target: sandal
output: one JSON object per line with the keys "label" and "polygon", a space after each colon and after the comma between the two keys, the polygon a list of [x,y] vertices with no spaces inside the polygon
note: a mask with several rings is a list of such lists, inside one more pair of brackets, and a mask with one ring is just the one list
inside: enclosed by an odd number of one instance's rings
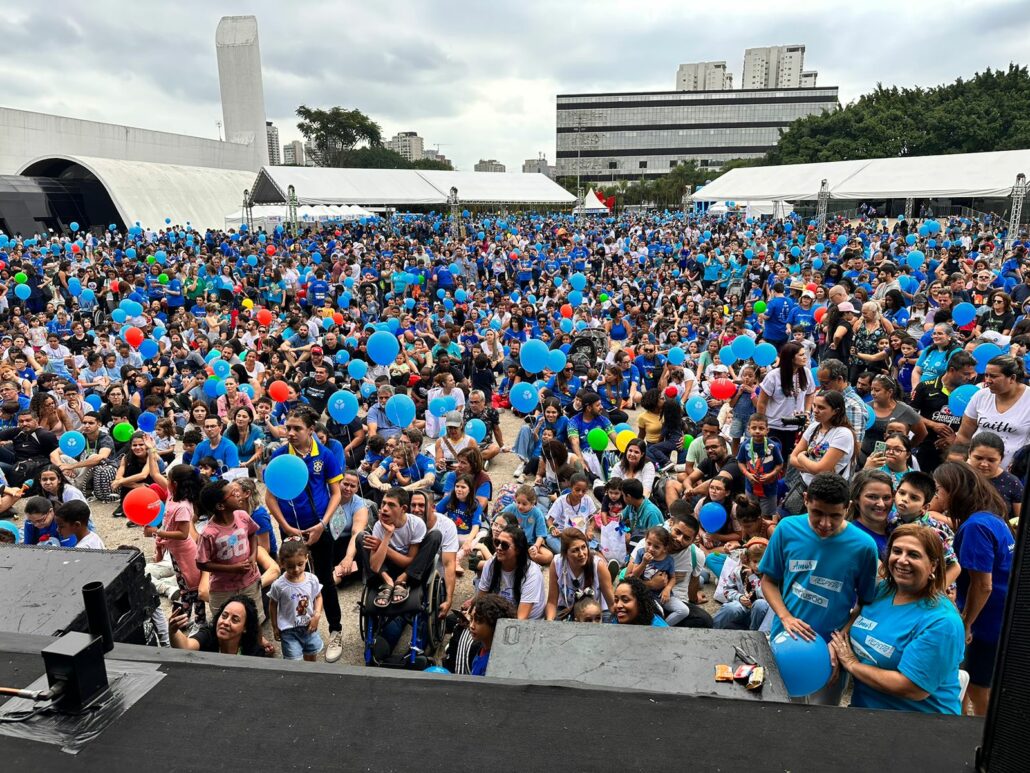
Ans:
{"label": "sandal", "polygon": [[387,608],[391,603],[391,598],[394,591],[393,587],[389,585],[385,585],[381,587],[376,596],[373,603],[378,608]]}
{"label": "sandal", "polygon": [[399,583],[394,586],[392,594],[392,603],[397,604],[402,603],[408,599],[409,595],[409,588],[403,583]]}

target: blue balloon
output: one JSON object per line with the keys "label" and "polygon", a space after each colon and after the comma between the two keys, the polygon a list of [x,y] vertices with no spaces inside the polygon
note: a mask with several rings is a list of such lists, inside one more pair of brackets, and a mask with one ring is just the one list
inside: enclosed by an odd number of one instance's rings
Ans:
{"label": "blue balloon", "polygon": [[776,348],[771,344],[766,342],[757,345],[752,358],[758,367],[765,367],[770,365],[776,360],[777,354]]}
{"label": "blue balloon", "polygon": [[70,229],[73,233],[78,231],[80,227],[78,223],[73,221],[69,224]]}
{"label": "blue balloon", "polygon": [[754,354],[756,347],[754,340],[748,336],[744,335],[739,335],[731,342],[730,347],[737,358],[744,360],[748,359]]}
{"label": "blue balloon", "polygon": [[717,533],[726,525],[727,517],[727,513],[724,506],[716,502],[710,501],[701,507],[699,515],[699,519],[703,528],[710,533]]}
{"label": "blue balloon", "polygon": [[68,456],[75,458],[86,448],[86,441],[84,436],[81,432],[75,431],[64,432],[60,437],[59,446],[61,451]]}
{"label": "blue balloon", "polygon": [[671,347],[667,354],[667,361],[674,366],[680,366],[685,362],[686,354],[682,348],[678,346]]}
{"label": "blue balloon", "polygon": [[431,666],[425,669],[424,668],[424,673],[435,673],[450,674],[450,671],[444,667],[440,666]]}
{"label": "blue balloon", "polygon": [[918,250],[913,250],[906,256],[906,261],[911,268],[918,270],[923,264],[925,260],[925,256],[924,253]]}
{"label": "blue balloon", "polygon": [[953,390],[949,396],[948,405],[950,411],[953,416],[963,416],[970,400],[980,390],[975,384],[966,384]]}
{"label": "blue balloon", "polygon": [[832,669],[829,651],[826,641],[816,633],[815,641],[807,641],[799,637],[795,639],[785,631],[776,635],[771,641],[772,650],[788,693],[792,697],[803,697],[816,692],[825,686],[830,677]]}
{"label": "blue balloon", "polygon": [[347,366],[347,371],[350,377],[356,380],[362,380],[368,371],[368,366],[365,361],[356,359],[349,362]]}
{"label": "blue balloon", "polygon": [[102,399],[99,395],[95,394],[90,394],[85,398],[85,402],[91,406],[94,411],[98,411],[101,410],[103,403]]}
{"label": "blue balloon", "polygon": [[587,280],[585,275],[577,272],[572,275],[569,279],[571,286],[576,290],[581,291],[585,289],[587,284]]}
{"label": "blue balloon", "polygon": [[726,366],[730,366],[736,362],[737,357],[730,345],[721,347],[719,352],[720,362]]}
{"label": "blue balloon", "polygon": [[26,300],[30,297],[31,293],[31,288],[26,284],[18,284],[15,288],[15,294],[18,298],[22,300]]}
{"label": "blue balloon", "polygon": [[581,292],[577,290],[572,290],[568,295],[568,300],[570,304],[574,307],[581,305],[583,302],[583,296]]}
{"label": "blue balloon", "polygon": [[562,318],[559,324],[559,328],[562,332],[567,334],[571,334],[574,328],[572,320],[568,318]]}
{"label": "blue balloon", "polygon": [[414,422],[416,414],[415,404],[409,396],[404,394],[396,394],[387,401],[385,409],[387,417],[394,425],[401,427],[406,427],[410,425]]}
{"label": "blue balloon", "polygon": [[386,366],[393,363],[400,350],[399,342],[396,337],[392,333],[385,331],[378,331],[371,336],[368,340],[367,347],[368,354],[375,363]]}
{"label": "blue balloon", "polygon": [[82,290],[81,281],[76,277],[71,277],[68,281],[68,289],[70,294],[76,297],[82,294]]}
{"label": "blue balloon", "polygon": [[548,362],[547,369],[548,369],[555,373],[560,371],[565,367],[567,360],[566,354],[559,349],[555,349],[550,351],[548,355]]}
{"label": "blue balloon", "polygon": [[203,389],[206,396],[213,399],[225,394],[225,386],[223,382],[217,378],[212,376],[207,379],[204,383]]}
{"label": "blue balloon", "polygon": [[1001,347],[992,343],[983,343],[974,348],[972,354],[976,362],[976,372],[982,374],[986,372],[986,368],[990,360],[1005,353]]}
{"label": "blue balloon", "polygon": [[970,302],[964,302],[955,306],[952,312],[952,316],[953,320],[958,327],[963,327],[973,322],[976,316],[976,309]]}
{"label": "blue balloon", "polygon": [[530,373],[538,373],[544,370],[548,364],[549,350],[547,344],[537,339],[533,339],[523,344],[520,351],[520,363],[525,370]]}
{"label": "blue balloon", "polygon": [[137,420],[137,427],[140,431],[147,432],[153,432],[157,424],[157,416],[149,411],[145,411],[140,414]]}
{"label": "blue balloon", "polygon": [[220,379],[225,379],[231,375],[231,366],[225,359],[216,359],[211,364],[215,376],[216,376]]}
{"label": "blue balloon", "polygon": [[824,266],[824,262],[821,258],[817,258],[813,260],[813,268],[817,270],[821,270]]}
{"label": "blue balloon", "polygon": [[686,411],[690,419],[696,422],[700,421],[708,414],[708,406],[706,401],[701,395],[695,395],[688,400],[686,404]]}
{"label": "blue balloon", "polygon": [[265,469],[264,474],[264,483],[267,488],[277,499],[286,500],[293,500],[302,494],[307,486],[309,478],[309,472],[306,462],[300,457],[289,453],[285,453],[273,458]]}
{"label": "blue balloon", "polygon": [[871,404],[866,404],[867,415],[865,429],[868,430],[872,428],[875,424],[876,418],[875,412]]}
{"label": "blue balloon", "polygon": [[467,299],[467,292],[463,289],[458,289],[455,293],[455,299],[460,303],[464,303]]}
{"label": "blue balloon", "polygon": [[332,418],[341,424],[347,424],[354,420],[358,414],[359,406],[357,397],[351,392],[347,390],[338,390],[329,397],[328,410]]}
{"label": "blue balloon", "polygon": [[474,418],[469,421],[465,428],[466,433],[478,443],[482,443],[486,436],[487,428],[485,424],[482,420]]}
{"label": "blue balloon", "polygon": [[801,250],[799,246],[795,245],[796,246],[791,247],[790,252],[793,257],[799,257],[801,254]]}
{"label": "blue balloon", "polygon": [[221,355],[220,351],[216,349],[212,349],[205,357],[205,364],[211,365],[215,360],[220,359]]}
{"label": "blue balloon", "polygon": [[369,398],[376,393],[376,387],[373,383],[367,382],[363,382],[360,388],[361,395],[365,398]]}
{"label": "blue balloon", "polygon": [[814,245],[812,249],[817,254],[821,254],[825,251],[825,247],[823,243],[819,242]]}
{"label": "blue balloon", "polygon": [[538,389],[533,385],[527,382],[520,382],[512,387],[509,394],[509,398],[512,406],[517,410],[523,413],[530,413],[536,408],[540,401]]}
{"label": "blue balloon", "polygon": [[910,233],[906,236],[905,240],[908,245],[915,245],[917,241],[917,237],[916,234]]}
{"label": "blue balloon", "polygon": [[239,385],[239,391],[245,394],[253,400],[255,397],[255,391],[253,387],[248,383],[244,383]]}
{"label": "blue balloon", "polygon": [[159,345],[155,340],[148,338],[141,341],[138,351],[143,359],[148,360],[157,356],[159,352]]}

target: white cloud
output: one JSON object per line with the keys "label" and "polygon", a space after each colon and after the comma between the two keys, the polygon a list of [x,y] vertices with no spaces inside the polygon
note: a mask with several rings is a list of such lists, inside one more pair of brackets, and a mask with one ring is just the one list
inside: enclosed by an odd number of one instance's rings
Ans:
{"label": "white cloud", "polygon": [[35,8],[13,0],[0,0],[5,45],[0,48],[0,80],[3,105],[213,137],[220,114],[214,46],[215,27],[221,14],[255,14],[259,21],[268,117],[278,125],[283,142],[298,138],[293,111],[298,104],[357,107],[379,121],[387,135],[413,129],[466,170],[480,157],[496,157],[513,170],[542,150],[554,161],[554,98],[557,93],[671,88],[676,67],[681,61],[726,60],[739,80],[745,47],[804,42],[807,68],[820,71],[820,85],[840,85],[842,101],[850,101],[880,83],[904,86],[941,84],[989,67],[1003,68],[1023,55],[1030,23],[1027,0],[982,0],[978,2],[797,2],[789,7],[755,0],[741,0],[730,6],[653,0],[645,4],[600,0],[591,3],[537,0],[475,2],[395,0],[388,4],[344,4],[322,0],[287,5],[263,0],[210,4],[201,0],[181,0],[177,3],[55,0]]}

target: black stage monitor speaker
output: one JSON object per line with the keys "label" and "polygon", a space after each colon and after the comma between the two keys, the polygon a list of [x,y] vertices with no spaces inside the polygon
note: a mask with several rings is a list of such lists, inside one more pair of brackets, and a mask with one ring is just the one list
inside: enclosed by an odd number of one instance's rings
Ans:
{"label": "black stage monitor speaker", "polygon": [[1028,770],[1028,756],[1026,746],[1026,735],[1030,722],[1030,531],[1027,527],[1027,519],[1030,515],[1030,485],[1025,491],[1008,589],[1005,615],[993,677],[991,695],[987,713],[982,746],[977,750],[977,770],[993,773],[1022,772]]}
{"label": "black stage monitor speaker", "polygon": [[82,587],[91,582],[102,582],[114,642],[141,644],[145,642],[144,625],[160,602],[149,577],[144,573],[145,561],[142,552],[130,550],[101,551],[0,544],[0,631],[15,633],[57,636],[69,631],[90,632],[83,604]]}

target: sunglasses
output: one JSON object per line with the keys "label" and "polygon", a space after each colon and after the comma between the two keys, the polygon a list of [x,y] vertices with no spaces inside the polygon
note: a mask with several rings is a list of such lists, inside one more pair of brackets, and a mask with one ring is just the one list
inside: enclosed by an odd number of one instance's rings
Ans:
{"label": "sunglasses", "polygon": [[513,547],[513,543],[509,542],[496,542],[496,551],[508,550]]}

